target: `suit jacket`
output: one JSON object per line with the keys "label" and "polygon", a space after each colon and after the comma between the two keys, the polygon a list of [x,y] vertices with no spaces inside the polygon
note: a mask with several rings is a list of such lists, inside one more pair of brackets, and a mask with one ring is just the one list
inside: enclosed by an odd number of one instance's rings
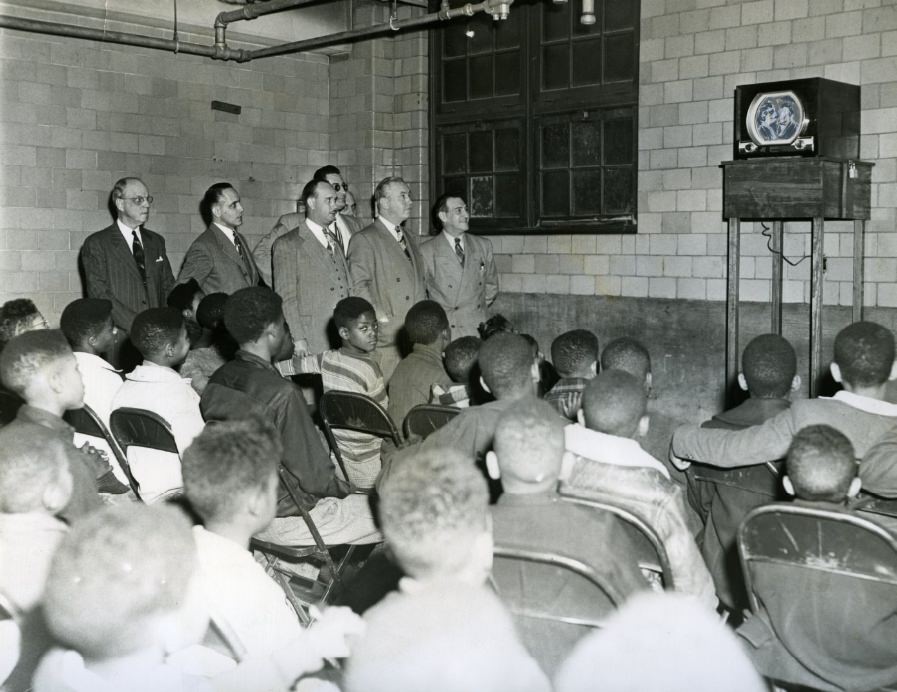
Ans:
{"label": "suit jacket", "polygon": [[344,252],[348,253],[348,247],[351,237],[360,232],[366,225],[359,219],[351,215],[339,213],[338,216],[345,224],[346,229],[348,229],[348,233],[341,228],[340,230]]}
{"label": "suit jacket", "polygon": [[498,292],[498,278],[493,256],[492,244],[488,239],[466,233],[463,238],[465,253],[465,263],[462,267],[453,249],[441,233],[423,242],[420,249],[424,262],[426,286],[431,300],[435,301],[443,307],[448,317],[452,332],[452,339],[469,335],[478,336],[477,327],[487,319],[486,308],[494,302]]}
{"label": "suit jacket", "polygon": [[184,258],[177,280],[179,284],[195,278],[205,293],[223,292],[229,294],[243,288],[259,285],[259,272],[245,239],[242,235],[235,231],[243,245],[246,262],[242,260],[235,247],[220,229],[213,224],[192,242]]}
{"label": "suit jacket", "polygon": [[332,345],[328,337],[328,327],[336,302],[350,295],[350,283],[347,263],[342,251],[335,252],[333,256],[319,243],[303,220],[297,227],[274,242],[273,251],[273,270],[274,288],[283,297],[283,310],[294,340],[306,339],[310,353],[321,353],[338,345]]}
{"label": "suit jacket", "polygon": [[405,232],[404,237],[412,260],[406,257],[401,247],[383,223],[379,219],[353,236],[350,242],[348,260],[353,294],[364,298],[374,305],[380,325],[378,345],[383,346],[395,343],[397,334],[402,327],[408,310],[416,303],[426,298],[426,290],[423,278],[423,261],[419,251],[417,238],[411,232]]}
{"label": "suit jacket", "polygon": [[171,267],[167,257],[164,237],[143,227],[140,232],[144,249],[147,281],[144,285],[132,253],[117,224],[113,224],[105,229],[92,234],[84,242],[81,252],[81,258],[84,274],[87,297],[109,299],[113,305],[112,319],[117,326],[128,331],[136,314],[148,308],[165,306],[168,294],[175,283]]}

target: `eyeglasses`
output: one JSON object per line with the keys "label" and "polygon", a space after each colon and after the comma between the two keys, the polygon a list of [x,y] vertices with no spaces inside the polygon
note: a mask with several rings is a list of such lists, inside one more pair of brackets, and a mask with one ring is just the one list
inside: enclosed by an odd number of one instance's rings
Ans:
{"label": "eyeglasses", "polygon": [[154,198],[150,195],[148,196],[121,197],[121,199],[129,200],[133,202],[138,206],[140,206],[145,202],[149,205],[153,204]]}
{"label": "eyeglasses", "polygon": [[348,190],[348,184],[346,183],[331,183],[332,186],[335,191],[338,192],[342,190]]}

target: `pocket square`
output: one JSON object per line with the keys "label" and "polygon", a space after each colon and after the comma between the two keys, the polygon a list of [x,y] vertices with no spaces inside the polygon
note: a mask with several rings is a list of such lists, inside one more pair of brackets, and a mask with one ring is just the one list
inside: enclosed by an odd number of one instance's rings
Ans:
{"label": "pocket square", "polygon": [[157,263],[162,262],[164,261],[162,257],[160,256],[161,257],[157,257],[155,261]]}

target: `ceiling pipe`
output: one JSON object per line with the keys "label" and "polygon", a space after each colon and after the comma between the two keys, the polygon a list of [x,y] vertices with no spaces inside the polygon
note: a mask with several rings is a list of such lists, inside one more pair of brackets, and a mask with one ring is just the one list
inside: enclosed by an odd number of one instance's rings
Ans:
{"label": "ceiling pipe", "polygon": [[167,39],[87,27],[74,26],[43,21],[0,15],[0,28],[14,29],[29,32],[93,40],[102,42],[141,47],[177,53],[183,53],[221,60],[234,60],[238,62],[245,62],[251,59],[248,50],[231,48],[225,45],[207,45],[188,43],[173,39]]}
{"label": "ceiling pipe", "polygon": [[247,20],[251,20],[261,16],[291,9],[316,2],[320,2],[320,0],[267,0],[267,2],[261,3],[256,3],[244,5],[241,9],[230,11],[224,11],[218,14],[215,20],[214,26],[226,25],[236,21]]}
{"label": "ceiling pipe", "polygon": [[461,7],[449,9],[445,1],[439,11],[411,18],[399,20],[392,19],[387,23],[342,32],[249,51],[251,59],[276,56],[331,46],[380,35],[418,27],[463,16],[473,16],[477,11],[498,12],[501,5],[509,5],[510,3],[500,3],[495,0],[486,0],[475,4],[468,3]]}

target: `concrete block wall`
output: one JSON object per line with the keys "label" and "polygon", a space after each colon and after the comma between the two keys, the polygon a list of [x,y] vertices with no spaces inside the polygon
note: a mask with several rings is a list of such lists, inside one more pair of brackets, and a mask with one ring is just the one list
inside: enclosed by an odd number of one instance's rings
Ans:
{"label": "concrete block wall", "polygon": [[[494,236],[504,292],[725,301],[726,228],[722,218],[722,173],[719,162],[732,159],[732,92],[737,84],[816,76],[862,85],[862,159],[873,162],[872,211],[865,242],[865,305],[897,307],[897,53],[897,4],[884,0],[641,0],[639,126],[638,235]],[[852,280],[852,222],[826,223],[825,252],[828,259],[824,295],[826,305],[850,305]],[[770,294],[771,259],[759,225],[743,224],[740,291],[744,301],[768,301]],[[809,302],[809,260],[794,267],[786,265],[783,294],[785,302]],[[809,223],[788,223],[783,247],[787,257],[795,261],[809,253]]]}
{"label": "concrete block wall", "polygon": [[[230,180],[240,191],[246,211],[243,229],[252,242],[271,228],[279,215],[293,210],[301,187],[315,169],[330,160],[329,104],[329,57],[314,54],[260,60],[244,65],[87,41],[3,30],[0,39],[0,302],[19,296],[32,297],[53,324],[66,304],[82,294],[76,256],[85,236],[112,223],[106,202],[113,182],[126,174],[143,177],[155,199],[148,227],[163,233],[175,272],[188,245],[203,228],[197,204],[207,186],[219,180]],[[210,110],[212,99],[242,106],[240,116]]]}

